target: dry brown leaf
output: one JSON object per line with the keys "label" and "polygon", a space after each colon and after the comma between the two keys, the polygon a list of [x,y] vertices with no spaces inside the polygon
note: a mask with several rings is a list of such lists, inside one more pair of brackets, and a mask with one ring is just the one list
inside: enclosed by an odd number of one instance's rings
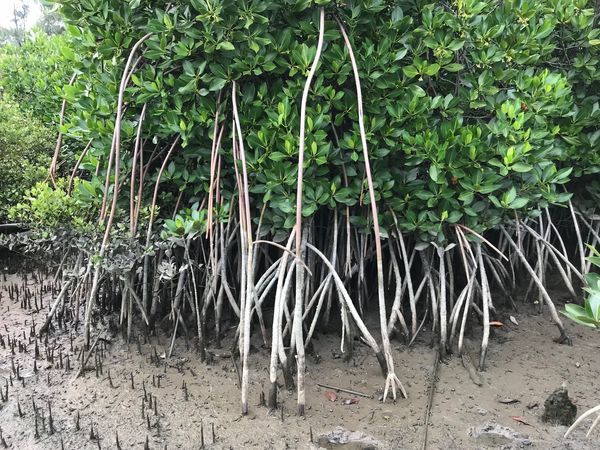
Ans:
{"label": "dry brown leaf", "polygon": [[525,425],[532,426],[523,418],[525,417],[519,416],[511,416],[511,418],[517,422],[518,422]]}
{"label": "dry brown leaf", "polygon": [[337,394],[332,391],[326,391],[325,390],[324,395],[329,401],[334,402],[337,400]]}
{"label": "dry brown leaf", "polygon": [[491,326],[495,326],[500,327],[504,325],[502,322],[498,321],[491,321],[490,324]]}

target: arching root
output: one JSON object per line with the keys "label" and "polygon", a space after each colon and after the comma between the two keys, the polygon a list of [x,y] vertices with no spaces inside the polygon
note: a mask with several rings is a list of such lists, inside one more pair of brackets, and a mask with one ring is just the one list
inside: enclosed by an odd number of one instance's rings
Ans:
{"label": "arching root", "polygon": [[398,399],[397,398],[397,389],[399,389],[403,397],[407,399],[407,394],[405,389],[401,382],[394,372],[392,371],[387,373],[386,382],[382,401],[385,402],[387,398],[388,394],[391,388],[391,393],[394,400]]}
{"label": "arching root", "polygon": [[565,345],[572,346],[572,341],[570,337],[563,331],[565,330],[559,330],[561,331],[561,335],[557,338],[553,340],[556,342],[556,343]]}

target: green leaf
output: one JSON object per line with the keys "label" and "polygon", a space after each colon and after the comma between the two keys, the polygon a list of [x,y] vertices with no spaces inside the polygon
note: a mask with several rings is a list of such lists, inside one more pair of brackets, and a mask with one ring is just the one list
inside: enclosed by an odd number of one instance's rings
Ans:
{"label": "green leaf", "polygon": [[222,41],[217,45],[217,49],[219,49],[229,51],[234,51],[235,49],[234,45],[231,42],[227,41]]}
{"label": "green leaf", "polygon": [[591,314],[595,321],[600,321],[600,289],[598,292],[589,296],[586,300],[586,310],[590,310]]}
{"label": "green leaf", "polygon": [[569,316],[570,317],[585,316],[587,314],[585,309],[579,305],[573,304],[567,303],[569,304],[565,304],[565,311]]}
{"label": "green leaf", "polygon": [[517,197],[517,193],[515,188],[514,186],[509,189],[509,190],[503,197],[503,201],[507,204],[511,204],[516,198]]}
{"label": "green leaf", "polygon": [[424,97],[427,95],[424,89],[418,85],[417,84],[413,84],[409,86],[409,90],[410,90],[413,96],[419,98]]}
{"label": "green leaf", "polygon": [[510,203],[510,208],[514,209],[518,209],[522,208],[527,205],[528,201],[530,201],[526,198],[524,198],[520,197],[522,198],[517,198],[511,202]]}
{"label": "green leaf", "polygon": [[419,74],[419,73],[415,66],[411,65],[403,67],[403,72],[408,78],[412,78]]}
{"label": "green leaf", "polygon": [[[597,328],[598,326],[596,322],[592,317],[588,317],[587,315],[573,315],[567,312],[565,312],[561,311],[561,313],[570,319],[579,324],[593,328]],[[566,304],[565,307],[567,306]]]}
{"label": "green leaf", "polygon": [[270,159],[277,162],[287,159],[289,157],[285,154],[280,152],[273,152],[269,154],[269,159]]}
{"label": "green leaf", "polygon": [[70,60],[74,59],[75,53],[73,49],[70,46],[64,45],[60,47],[61,54],[68,60]]}
{"label": "green leaf", "polygon": [[592,256],[587,258],[587,260],[588,260],[594,264],[595,266],[600,268],[600,256]]}
{"label": "green leaf", "polygon": [[196,87],[196,79],[192,79],[184,86],[178,89],[179,93],[184,94],[190,93],[194,91]]}
{"label": "green leaf", "polygon": [[440,65],[436,63],[430,65],[425,69],[425,73],[430,76],[433,76],[438,73],[440,69]]}
{"label": "green leaf", "polygon": [[444,69],[449,72],[458,72],[464,69],[464,66],[461,64],[455,63],[451,63],[444,66]]}
{"label": "green leaf", "polygon": [[568,168],[564,168],[558,171],[554,177],[554,182],[558,182],[564,180],[569,177],[570,173],[571,174],[573,170],[572,166]]}
{"label": "green leaf", "polygon": [[424,190],[418,190],[412,195],[416,196],[419,199],[424,200],[428,200],[433,197],[434,197],[434,194],[432,192]]}
{"label": "green leaf", "polygon": [[463,215],[460,211],[456,211],[456,210],[450,213],[447,219],[447,222],[452,223],[457,223],[463,216]]}
{"label": "green leaf", "polygon": [[530,172],[533,168],[534,167],[530,165],[525,163],[518,163],[520,162],[516,163],[511,166],[511,170],[512,170],[519,173],[523,173]]}
{"label": "green leaf", "polygon": [[398,6],[394,8],[391,15],[391,19],[393,23],[396,23],[400,21],[404,16],[402,8],[399,6]]}
{"label": "green leaf", "polygon": [[209,91],[217,91],[223,88],[228,80],[218,78],[214,78],[211,82],[209,86]]}
{"label": "green leaf", "polygon": [[459,50],[460,49],[464,46],[465,41],[463,40],[453,40],[448,47],[450,50],[455,51]]}
{"label": "green leaf", "polygon": [[406,48],[404,48],[396,52],[395,56],[394,61],[398,61],[403,59],[407,53],[408,49]]}
{"label": "green leaf", "polygon": [[432,164],[429,169],[429,175],[432,180],[437,183],[439,174],[438,169],[435,165]]}
{"label": "green leaf", "polygon": [[187,60],[186,59],[183,63],[183,70],[186,75],[190,76],[194,76],[195,74],[194,68],[191,62]]}
{"label": "green leaf", "polygon": [[[588,287],[589,288],[593,291],[595,291],[600,292],[600,274],[592,272],[591,272],[584,275],[585,280]],[[588,260],[590,259],[589,257]]]}

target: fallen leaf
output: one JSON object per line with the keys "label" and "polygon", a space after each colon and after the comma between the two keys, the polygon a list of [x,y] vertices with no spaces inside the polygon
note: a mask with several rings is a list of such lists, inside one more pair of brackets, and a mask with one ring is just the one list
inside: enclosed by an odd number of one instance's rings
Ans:
{"label": "fallen leaf", "polygon": [[359,399],[357,398],[347,398],[342,401],[343,404],[346,405],[358,404],[359,403]]}
{"label": "fallen leaf", "polygon": [[324,395],[329,401],[334,402],[337,400],[337,396],[334,392],[330,391],[326,391],[325,390]]}
{"label": "fallen leaf", "polygon": [[525,425],[532,426],[521,416],[511,416],[511,418],[517,422],[518,422]]}
{"label": "fallen leaf", "polygon": [[498,321],[491,321],[490,324],[491,326],[495,326],[500,327],[504,325],[502,322]]}
{"label": "fallen leaf", "polygon": [[509,318],[510,318],[510,320],[513,324],[518,326],[519,325],[518,322],[515,317],[511,315]]}
{"label": "fallen leaf", "polygon": [[503,399],[498,399],[498,402],[504,404],[509,404],[518,403],[519,401],[518,399],[508,398],[501,398]]}

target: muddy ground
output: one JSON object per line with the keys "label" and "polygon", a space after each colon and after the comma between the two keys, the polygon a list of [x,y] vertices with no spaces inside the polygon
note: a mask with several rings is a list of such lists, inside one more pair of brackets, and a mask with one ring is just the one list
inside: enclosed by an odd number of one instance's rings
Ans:
{"label": "muddy ground", "polygon": [[[209,365],[198,362],[197,354],[178,337],[171,360],[164,357],[168,350],[170,336],[164,335],[129,344],[109,325],[94,330],[107,340],[97,345],[103,358],[102,368],[95,371],[95,354],[88,362],[89,371],[74,379],[82,364],[77,359],[83,340],[74,330],[52,332],[47,343],[39,341],[40,356],[34,365],[35,341],[30,332],[33,319],[39,329],[52,297],[46,293],[43,311],[30,310],[8,296],[9,285],[25,283],[20,276],[0,274],[0,331],[5,345],[0,347],[0,385],[4,393],[8,384],[8,399],[0,403],[0,428],[8,447],[18,449],[61,449],[61,442],[65,449],[117,448],[117,434],[121,448],[144,448],[147,440],[150,449],[176,448],[189,449],[208,448],[343,448],[420,449],[423,443],[425,414],[434,358],[430,333],[425,329],[410,348],[394,339],[396,371],[406,388],[410,398],[382,404],[378,399],[384,384],[377,361],[369,348],[357,341],[354,357],[349,363],[339,358],[341,340],[336,332],[319,335],[314,342],[317,353],[307,355],[307,417],[296,416],[295,394],[282,388],[279,395],[284,408],[273,412],[261,405],[261,392],[267,394],[269,350],[264,347],[257,331],[251,355],[250,393],[251,407],[248,417],[241,417],[237,372],[225,349],[231,344],[226,341]],[[597,378],[600,373],[600,336],[595,332],[565,321],[574,345],[570,347],[552,342],[559,335],[547,312],[537,315],[535,309],[519,303],[520,311],[499,314],[504,326],[495,328],[490,342],[486,371],[481,373],[483,386],[474,384],[458,356],[452,356],[440,365],[431,411],[427,449],[524,448],[555,449],[598,449],[600,434],[587,438],[583,428],[564,440],[565,427],[541,423],[544,399],[564,383],[580,413],[600,402]],[[367,395],[363,397],[337,392],[337,401],[330,401],[319,383],[346,388]],[[468,340],[472,361],[478,362],[476,329]],[[476,431],[487,426],[506,432],[506,437]],[[331,442],[349,437],[362,440],[343,447]],[[7,335],[18,341],[12,355]],[[34,291],[40,285],[29,277],[27,284]],[[13,365],[19,368],[20,381],[15,380]],[[47,361],[46,354],[54,348],[53,361]],[[33,403],[37,410],[37,435]],[[65,368],[68,354],[71,371]],[[52,412],[52,427],[49,418],[49,404]],[[511,314],[519,325],[508,320]]]}

